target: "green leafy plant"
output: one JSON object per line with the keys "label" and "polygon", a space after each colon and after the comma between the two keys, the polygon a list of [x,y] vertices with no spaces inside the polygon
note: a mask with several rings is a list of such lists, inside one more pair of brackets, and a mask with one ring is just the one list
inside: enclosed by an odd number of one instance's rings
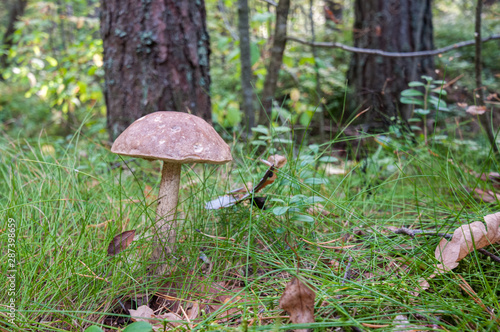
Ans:
{"label": "green leafy plant", "polygon": [[[122,331],[127,332],[149,332],[153,331],[153,330],[152,326],[148,323],[146,322],[141,321],[130,324]],[[103,332],[103,330],[99,327],[95,325],[89,327],[84,331],[87,332]]]}
{"label": "green leafy plant", "polygon": [[[413,106],[412,113],[409,122],[419,122],[421,116],[423,123],[423,130],[425,143],[427,143],[427,116],[431,114],[431,112],[445,111],[445,112],[449,111],[446,102],[442,100],[442,96],[446,96],[446,92],[443,88],[445,82],[440,80],[435,80],[431,77],[423,75],[421,78],[426,82],[417,81],[413,81],[408,84],[410,88],[402,91],[400,101],[404,104],[408,104]],[[416,130],[422,129],[416,126],[411,126],[411,129]]]}

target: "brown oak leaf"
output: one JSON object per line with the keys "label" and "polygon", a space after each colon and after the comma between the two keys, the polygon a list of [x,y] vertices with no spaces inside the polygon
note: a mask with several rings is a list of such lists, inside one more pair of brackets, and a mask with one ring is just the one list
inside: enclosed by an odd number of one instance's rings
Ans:
{"label": "brown oak leaf", "polygon": [[[284,292],[279,301],[280,307],[289,313],[291,321],[296,324],[312,323],[315,321],[314,316],[315,291],[312,286],[305,284],[296,277],[294,277],[286,286]],[[298,332],[306,332],[308,329],[299,329]]]}

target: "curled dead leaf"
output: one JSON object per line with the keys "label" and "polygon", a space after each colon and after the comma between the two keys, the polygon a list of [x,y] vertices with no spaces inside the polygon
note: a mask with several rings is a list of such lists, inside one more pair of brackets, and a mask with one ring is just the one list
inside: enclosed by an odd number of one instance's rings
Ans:
{"label": "curled dead leaf", "polygon": [[488,215],[484,217],[486,227],[484,223],[477,221],[460,227],[454,231],[451,241],[447,241],[444,237],[440,242],[435,251],[435,257],[441,264],[436,265],[437,271],[442,272],[451,270],[458,266],[458,262],[475,249],[480,249],[489,245],[500,241],[500,212]]}
{"label": "curled dead leaf", "polygon": [[287,162],[287,161],[286,157],[276,154],[277,155],[273,155],[268,158],[267,162],[263,160],[262,161],[268,165],[270,164],[271,165],[278,169],[283,167]]}
{"label": "curled dead leaf", "polygon": [[485,106],[477,106],[473,105],[467,107],[466,112],[472,115],[480,115],[484,114],[487,110]]}
{"label": "curled dead leaf", "polygon": [[115,255],[126,249],[131,243],[133,241],[135,234],[136,230],[130,230],[122,233],[114,237],[112,241],[110,243],[107,250],[108,255],[111,256]]}
{"label": "curled dead leaf", "polygon": [[136,309],[138,310],[128,309],[132,320],[136,322],[141,321],[147,322],[152,325],[154,331],[164,331],[163,326],[163,321],[168,321],[168,324],[175,327],[182,325],[183,318],[176,313],[170,312],[160,315],[156,315],[152,309],[146,305],[142,305]]}
{"label": "curled dead leaf", "polygon": [[[314,316],[314,304],[316,295],[313,287],[305,284],[296,277],[294,277],[286,286],[284,292],[279,301],[280,307],[289,313],[291,321],[296,324],[312,323],[315,321]],[[307,331],[307,329],[299,329],[298,331]]]}

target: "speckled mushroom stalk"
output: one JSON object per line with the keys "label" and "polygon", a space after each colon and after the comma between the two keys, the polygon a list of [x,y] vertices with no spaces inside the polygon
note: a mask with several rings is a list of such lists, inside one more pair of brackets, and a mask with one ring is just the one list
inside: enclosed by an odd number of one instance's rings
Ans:
{"label": "speckled mushroom stalk", "polygon": [[[158,198],[158,205],[156,211],[156,220],[155,225],[157,229],[155,231],[155,245],[152,257],[153,262],[160,261],[168,254],[174,252],[174,244],[176,240],[177,221],[176,214],[176,210],[178,202],[179,187],[182,164],[178,163],[173,163],[164,161],[163,166]],[[163,273],[161,266],[160,264],[158,273]]]}
{"label": "speckled mushroom stalk", "polygon": [[181,168],[183,163],[200,163],[223,164],[232,160],[230,148],[210,125],[199,117],[185,113],[177,112],[156,112],[147,115],[135,121],[116,139],[111,149],[113,153],[152,160],[162,160],[163,164],[154,229],[154,245],[152,259],[157,265],[156,274],[161,276],[167,269],[167,255],[175,251],[176,233],[179,223],[176,214],[178,199]]}

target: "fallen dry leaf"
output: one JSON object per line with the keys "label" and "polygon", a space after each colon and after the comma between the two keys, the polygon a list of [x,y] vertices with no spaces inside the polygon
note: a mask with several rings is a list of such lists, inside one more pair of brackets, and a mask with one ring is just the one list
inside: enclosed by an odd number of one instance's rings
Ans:
{"label": "fallen dry leaf", "polygon": [[476,187],[473,191],[473,197],[477,199],[481,200],[486,203],[495,203],[500,200],[500,194],[497,194],[491,190],[482,190]]}
{"label": "fallen dry leaf", "polygon": [[137,310],[129,309],[129,312],[133,321],[143,321],[148,323],[152,325],[154,331],[164,331],[163,324],[164,321],[168,321],[168,324],[175,328],[176,327],[183,324],[179,321],[183,321],[182,317],[176,314],[171,312],[160,315],[155,315],[153,309],[152,309],[146,305],[143,305],[137,308]]}
{"label": "fallen dry leaf", "polygon": [[122,233],[114,237],[112,241],[110,243],[107,251],[109,256],[112,256],[117,254],[124,250],[130,245],[134,238],[135,232],[135,230],[130,230]]}
{"label": "fallen dry leaf", "polygon": [[453,269],[459,265],[458,262],[475,249],[479,249],[500,241],[500,212],[488,215],[484,217],[486,224],[478,221],[465,225],[463,225],[454,231],[451,241],[447,241],[444,237],[440,242],[435,251],[435,258],[441,263],[435,267],[441,272],[448,271]]}
{"label": "fallen dry leaf", "polygon": [[472,106],[467,107],[466,112],[473,115],[480,115],[484,114],[487,110],[485,106],[476,106],[472,105]]}
{"label": "fallen dry leaf", "polygon": [[153,309],[149,308],[147,305],[143,305],[139,307],[138,306],[137,310],[130,309],[129,312],[133,321],[140,321],[151,322],[151,318],[155,317]]}
{"label": "fallen dry leaf", "polygon": [[192,306],[188,311],[188,317],[191,321],[197,318],[199,314],[200,310],[200,307],[199,302],[194,302]]}
{"label": "fallen dry leaf", "polygon": [[[286,286],[284,292],[279,301],[280,307],[289,313],[291,321],[296,324],[313,323],[315,322],[314,315],[315,292],[311,286],[306,285],[295,276]],[[299,329],[295,331],[303,332],[302,331],[306,332],[308,329]]]}
{"label": "fallen dry leaf", "polygon": [[267,162],[272,164],[275,168],[282,168],[287,162],[287,161],[286,157],[276,154],[277,155],[273,155],[268,158]]}

